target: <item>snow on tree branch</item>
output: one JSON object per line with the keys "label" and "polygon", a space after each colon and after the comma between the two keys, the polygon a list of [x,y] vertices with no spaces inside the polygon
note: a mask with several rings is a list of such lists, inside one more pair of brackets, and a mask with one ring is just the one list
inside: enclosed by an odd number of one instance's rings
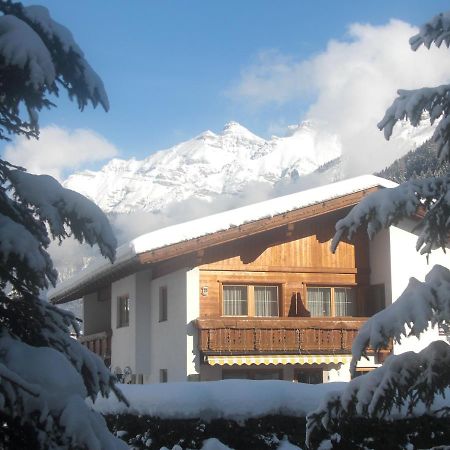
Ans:
{"label": "snow on tree branch", "polygon": [[[9,266],[10,275],[15,276],[18,281],[27,284],[27,279],[22,272],[23,265],[37,276],[32,281],[41,289],[48,288],[47,279],[54,284],[57,282],[57,273],[47,252],[43,249],[40,241],[25,227],[21,224],[15,222],[8,217],[0,213],[0,258],[3,264]],[[15,288],[17,283],[12,282]]]}
{"label": "snow on tree branch", "polygon": [[394,405],[400,410],[406,407],[409,413],[421,403],[430,408],[437,393],[444,394],[444,390],[450,385],[450,346],[443,341],[435,341],[419,353],[411,352],[390,356],[381,367],[363,376],[352,379],[342,392],[329,394],[322,402],[316,410],[307,416],[307,441],[311,444],[316,434],[323,428],[330,432],[335,431],[342,422],[350,420],[355,416],[368,416],[381,418],[391,411]]}
{"label": "snow on tree branch", "polygon": [[113,261],[117,242],[110,225],[106,217],[98,206],[77,192],[64,188],[51,176],[43,175],[35,175],[19,170],[10,170],[9,177],[15,195],[24,205],[32,206],[41,220],[47,222],[54,238],[62,239],[68,236],[67,225],[78,241],[85,241],[92,246],[96,244],[100,247],[101,254]]}
{"label": "snow on tree branch", "polygon": [[[34,25],[40,28],[49,40],[57,40],[66,54],[76,54],[78,64],[74,67],[76,71],[71,73],[70,76],[75,78],[80,83],[84,82],[86,86],[89,96],[95,107],[99,102],[107,112],[109,109],[109,102],[102,80],[95,72],[86,60],[83,52],[80,47],[76,44],[71,32],[65,27],[52,19],[47,8],[39,5],[35,5],[22,8],[26,18],[30,20]],[[79,101],[80,108],[83,109],[87,102]]]}
{"label": "snow on tree branch", "polygon": [[385,188],[369,195],[353,208],[347,216],[337,222],[335,235],[332,241],[331,249],[334,253],[340,241],[346,237],[350,240],[359,227],[365,225],[370,239],[382,229],[397,223],[402,219],[414,216],[420,207],[426,212],[420,224],[420,233],[415,247],[423,254],[430,253],[432,249],[440,247],[445,248],[450,227],[450,223],[448,219],[450,212],[450,194],[449,190],[450,176],[445,177],[410,180],[394,188]]}
{"label": "snow on tree branch", "polygon": [[[86,396],[94,400],[100,395],[107,396],[113,391],[120,401],[128,403],[115,384],[115,379],[101,359],[70,336],[70,328],[79,329],[74,316],[40,299],[38,291],[56,282],[57,274],[46,250],[51,242],[49,234],[60,241],[71,234],[81,242],[98,245],[102,254],[113,262],[115,256],[116,240],[106,217],[96,205],[76,192],[63,188],[53,177],[33,175],[0,159],[0,397],[1,441],[5,448],[22,448],[24,436],[28,448],[47,449],[61,449],[88,448],[94,450],[127,449],[126,444],[110,434],[103,418],[85,403]],[[6,133],[36,138],[39,134],[38,111],[55,106],[48,97],[58,95],[61,87],[83,108],[90,102],[95,106],[101,104],[106,111],[110,106],[101,80],[88,63],[69,30],[52,20],[47,10],[37,6],[26,7],[11,0],[0,0],[0,50],[0,140],[8,138]]]}
{"label": "snow on tree branch", "polygon": [[435,42],[436,46],[440,47],[443,41],[448,48],[450,44],[450,12],[444,12],[434,17],[428,22],[423,25],[417,35],[411,37],[409,42],[411,47],[415,52],[422,44],[429,49],[432,43]]}
{"label": "snow on tree branch", "polygon": [[28,68],[30,82],[36,90],[41,88],[45,85],[51,87],[55,81],[56,73],[49,50],[47,48],[31,27],[16,17],[10,15],[0,16],[0,53],[7,65],[15,65],[23,69]]}
{"label": "snow on tree branch", "polygon": [[92,410],[84,401],[86,388],[77,370],[70,365],[61,353],[51,348],[30,346],[14,338],[3,331],[0,337],[0,375],[2,381],[0,385],[0,403],[3,412],[12,417],[19,417],[26,423],[33,423],[37,432],[37,440],[42,448],[53,448],[55,435],[61,434],[60,428],[64,429],[64,443],[72,448],[78,446],[85,448],[103,450],[128,448],[124,442],[113,437],[108,431],[103,418]]}
{"label": "snow on tree branch", "polygon": [[446,327],[450,326],[450,270],[440,265],[435,265],[425,278],[425,282],[421,282],[412,277],[407,287],[401,295],[395,302],[373,316],[363,325],[353,343],[351,370],[353,374],[358,361],[365,353],[368,347],[377,350],[387,347],[391,337],[398,343],[406,336],[414,336],[419,337],[431,324]]}
{"label": "snow on tree branch", "polygon": [[[48,95],[58,95],[60,87],[67,91],[70,98],[75,100],[82,111],[90,102],[95,108],[99,103],[107,111],[109,107],[109,101],[102,81],[86,60],[82,51],[75,41],[69,30],[52,19],[47,9],[41,6],[31,6],[27,7],[9,0],[0,0],[0,33],[0,95],[2,99],[0,106],[0,139],[9,139],[6,133],[34,137],[39,136],[38,112],[44,108],[50,108],[56,106],[49,100]],[[24,112],[28,114],[27,118],[24,117]]]}
{"label": "snow on tree branch", "polygon": [[386,140],[391,137],[395,124],[400,120],[409,120],[412,125],[417,126],[424,118],[422,113],[426,112],[432,124],[442,116],[442,118],[436,128],[433,135],[432,140],[437,145],[438,155],[441,160],[450,159],[450,124],[449,120],[450,90],[450,85],[441,85],[441,86],[430,88],[430,87],[413,90],[398,90],[398,96],[390,107],[386,111],[384,118],[378,123],[378,129],[383,130]]}
{"label": "snow on tree branch", "polygon": [[[437,144],[438,155],[441,160],[450,160],[450,120],[449,116],[450,98],[450,85],[442,85],[437,87],[429,87],[413,90],[398,90],[398,96],[387,110],[384,117],[378,124],[378,128],[384,131],[385,138],[389,139],[396,123],[400,120],[409,120],[412,125],[416,127],[423,118],[423,113],[429,115],[431,125],[439,118],[441,119],[431,139]],[[435,16],[431,21],[422,26],[418,34],[410,38],[411,49],[416,50],[422,44],[429,49],[433,41],[439,48],[443,42],[448,48],[450,44],[450,11]]]}

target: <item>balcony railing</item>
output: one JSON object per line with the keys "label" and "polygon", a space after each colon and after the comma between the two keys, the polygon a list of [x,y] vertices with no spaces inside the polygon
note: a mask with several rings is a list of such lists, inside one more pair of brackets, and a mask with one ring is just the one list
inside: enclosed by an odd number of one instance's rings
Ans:
{"label": "balcony railing", "polygon": [[227,354],[238,353],[242,354],[295,353],[350,353],[353,341],[359,329],[367,319],[359,317],[333,318],[326,317],[320,318],[237,318],[224,317],[215,319],[196,319],[197,327],[199,331],[199,346],[201,351],[206,354]]}
{"label": "balcony railing", "polygon": [[90,350],[95,353],[102,358],[108,366],[111,358],[111,331],[103,331],[105,332],[94,333],[96,334],[84,335],[79,337],[79,341]]}

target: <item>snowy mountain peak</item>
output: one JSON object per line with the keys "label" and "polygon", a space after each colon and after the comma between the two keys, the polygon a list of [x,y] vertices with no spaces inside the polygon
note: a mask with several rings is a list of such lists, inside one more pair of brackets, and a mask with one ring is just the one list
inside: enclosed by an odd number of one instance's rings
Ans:
{"label": "snowy mountain peak", "polygon": [[235,136],[245,138],[251,140],[262,140],[262,139],[237,122],[233,121],[229,121],[231,122],[226,123],[221,134],[223,136]]}
{"label": "snowy mountain peak", "polygon": [[[290,133],[286,136],[263,139],[236,122],[228,122],[222,132],[217,134],[208,130],[194,138],[178,144],[168,149],[153,153],[142,161],[134,159],[127,160],[113,159],[98,172],[88,171],[72,174],[65,182],[65,186],[86,195],[97,203],[105,212],[126,213],[137,211],[154,211],[163,209],[170,204],[188,199],[198,199],[210,201],[223,194],[238,196],[255,181],[274,185],[279,182],[288,181],[294,176],[298,178],[315,172],[318,168],[338,159],[342,153],[340,137],[313,122],[304,122],[289,128]],[[408,133],[404,139],[409,142],[414,141]]]}

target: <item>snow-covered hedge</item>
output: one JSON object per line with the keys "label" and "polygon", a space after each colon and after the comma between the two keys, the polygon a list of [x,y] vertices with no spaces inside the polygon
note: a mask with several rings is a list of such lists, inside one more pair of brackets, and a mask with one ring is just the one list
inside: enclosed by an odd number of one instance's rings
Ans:
{"label": "snow-covered hedge", "polygon": [[[348,383],[333,383],[314,385],[276,381],[225,380],[214,382],[156,384],[150,385],[119,385],[130,402],[130,407],[112,398],[100,398],[94,403],[94,408],[103,414],[111,431],[121,438],[133,449],[168,450],[200,449],[205,450],[306,450],[305,439],[306,414],[315,410],[329,392],[341,392]],[[417,405],[411,416],[405,418],[406,408],[382,420],[358,418],[337,423],[331,434],[323,430],[314,435],[311,448],[320,448],[339,449],[365,448],[370,449],[407,449],[426,448],[450,442],[450,420],[441,414],[437,416],[424,415],[424,405]],[[450,402],[442,397],[438,397],[433,405],[433,410],[445,410]]]}

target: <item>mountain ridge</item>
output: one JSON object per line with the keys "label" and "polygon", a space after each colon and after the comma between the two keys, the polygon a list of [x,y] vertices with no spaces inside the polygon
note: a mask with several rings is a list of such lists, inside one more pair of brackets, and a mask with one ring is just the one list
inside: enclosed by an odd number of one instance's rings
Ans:
{"label": "mountain ridge", "polygon": [[261,138],[236,122],[228,122],[222,132],[217,134],[208,130],[191,139],[164,150],[158,151],[143,160],[132,159],[128,160],[115,158],[110,161],[99,171],[85,171],[73,174],[64,182],[65,186],[91,198],[106,212],[128,212],[137,210],[152,211],[160,209],[170,202],[184,200],[191,197],[209,200],[220,194],[237,194],[251,181],[267,182],[273,184],[281,178],[288,177],[294,172],[299,175],[305,175],[313,172],[326,163],[341,156],[341,146],[337,136],[322,131],[308,122],[292,127],[289,134],[284,137],[273,136],[269,139]]}

